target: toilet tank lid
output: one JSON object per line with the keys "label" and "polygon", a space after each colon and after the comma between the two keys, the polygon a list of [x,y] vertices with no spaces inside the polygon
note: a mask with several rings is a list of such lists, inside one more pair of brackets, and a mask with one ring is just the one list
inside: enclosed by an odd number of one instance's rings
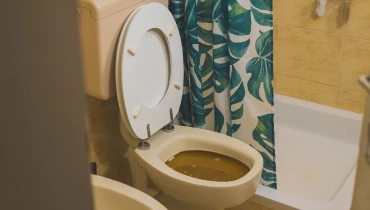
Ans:
{"label": "toilet tank lid", "polygon": [[80,7],[86,8],[90,10],[91,12],[92,19],[102,19],[113,14],[132,6],[139,3],[145,1],[143,0],[78,0],[77,4],[79,8]]}

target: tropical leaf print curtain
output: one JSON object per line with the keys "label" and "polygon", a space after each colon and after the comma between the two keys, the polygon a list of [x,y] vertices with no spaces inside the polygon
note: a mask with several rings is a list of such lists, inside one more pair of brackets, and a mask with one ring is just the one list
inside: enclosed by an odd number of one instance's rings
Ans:
{"label": "tropical leaf print curtain", "polygon": [[184,84],[184,90],[180,112],[180,120],[183,125],[203,128],[223,133],[241,140],[249,144],[260,152],[264,159],[264,168],[262,176],[262,184],[276,189],[276,174],[274,140],[273,111],[273,63],[272,0],[170,0],[169,7],[175,18],[181,35],[183,46],[185,71]]}

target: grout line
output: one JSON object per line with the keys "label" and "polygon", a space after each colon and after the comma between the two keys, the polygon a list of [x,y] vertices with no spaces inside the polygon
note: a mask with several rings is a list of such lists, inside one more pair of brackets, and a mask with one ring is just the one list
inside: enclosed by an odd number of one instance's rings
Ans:
{"label": "grout line", "polygon": [[337,36],[339,36],[347,38],[358,39],[356,40],[370,41],[370,39],[363,38],[359,38],[354,36],[351,36],[343,34],[339,34],[331,32],[324,31],[308,28],[306,28],[299,26],[292,25],[288,24],[280,23],[276,23],[274,24],[278,24],[280,25],[289,27],[302,29],[310,31],[318,32],[332,35]]}
{"label": "grout line", "polygon": [[[341,39],[341,47],[340,51],[339,68],[339,84],[341,84],[343,74],[342,73],[342,62],[343,54],[345,43],[347,39],[347,38],[342,36]],[[339,105],[339,88],[338,86],[336,97],[336,107],[340,106]]]}
{"label": "grout line", "polygon": [[337,88],[336,91],[335,103],[335,107],[339,107],[339,88]]}
{"label": "grout line", "polygon": [[348,36],[344,35],[344,37],[358,40],[366,41],[370,41],[370,39],[359,38],[354,36]]}
{"label": "grout line", "polygon": [[341,34],[339,34],[331,32],[322,31],[314,29],[308,28],[306,28],[298,26],[287,24],[277,23],[284,26],[288,26],[289,27],[302,29],[311,31],[323,33],[332,35],[337,36],[344,36]]}
{"label": "grout line", "polygon": [[333,86],[329,85],[316,82],[304,79],[302,79],[294,77],[287,75],[286,75],[279,73],[275,73],[286,77],[287,77],[295,79],[304,81],[313,83],[321,85],[326,86],[340,90],[346,91],[354,93],[366,95],[366,93],[361,92],[348,89],[347,89],[340,87]]}
{"label": "grout line", "polygon": [[334,88],[340,88],[337,86],[335,86],[327,84],[314,81],[308,80],[303,78],[299,78],[288,75],[281,73],[275,72],[278,74],[292,78],[301,80],[309,82],[318,84]]}
{"label": "grout line", "polygon": [[275,73],[278,75],[279,75],[295,79],[304,81],[313,83],[329,87],[334,88],[338,88],[336,89],[348,91],[361,94],[366,94],[364,93],[359,91],[355,91],[350,89],[346,89],[342,87],[329,85],[313,81],[307,80],[308,79],[303,79],[295,77],[292,76],[279,73]]}
{"label": "grout line", "polygon": [[288,75],[277,73],[275,74],[279,74],[279,75],[295,79],[300,80],[307,82],[309,82],[321,85],[326,86],[340,90],[348,91],[349,92],[356,93],[364,95],[366,95],[366,93],[361,92],[353,90],[347,89],[341,87],[337,87],[333,86],[320,83],[308,80],[295,77],[290,76]]}
{"label": "grout line", "polygon": [[361,92],[351,90],[342,88],[338,88],[338,90],[340,90],[354,93],[359,94],[366,96],[366,94],[364,91],[363,93]]}

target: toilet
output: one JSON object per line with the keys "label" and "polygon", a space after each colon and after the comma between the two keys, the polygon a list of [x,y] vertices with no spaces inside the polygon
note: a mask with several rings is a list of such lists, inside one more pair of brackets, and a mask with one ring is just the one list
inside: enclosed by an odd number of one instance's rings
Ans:
{"label": "toilet", "polygon": [[[196,209],[195,206],[201,209],[220,209],[234,207],[249,199],[255,192],[259,184],[263,165],[262,156],[252,147],[234,138],[211,131],[195,128],[173,125],[174,117],[178,114],[182,98],[184,73],[181,39],[174,19],[163,2],[150,2],[131,5],[129,15],[125,15],[125,22],[122,29],[110,36],[116,44],[114,49],[107,47],[106,53],[99,52],[106,57],[99,61],[113,60],[114,64],[101,65],[100,69],[91,70],[85,69],[86,89],[87,94],[103,99],[108,99],[116,93],[120,111],[120,130],[124,140],[130,145],[131,149],[126,155],[129,160],[137,188],[153,196],[166,196],[184,205],[189,209]],[[210,152],[235,159],[249,168],[249,172],[236,180],[228,181],[212,181],[193,177],[170,168],[166,163],[174,159],[180,152],[197,151]],[[88,55],[82,55],[89,61],[100,53],[92,55],[85,43],[83,49]],[[97,18],[106,15],[105,22],[109,25],[108,19],[117,14],[100,13],[95,11]],[[115,75],[115,92],[111,88],[112,70]],[[90,38],[88,42],[93,43],[95,38]],[[105,42],[97,37],[96,42]],[[215,162],[224,160],[215,157]],[[101,51],[102,47],[96,47],[96,51]],[[97,5],[94,10],[100,10]],[[151,181],[155,186],[149,186]],[[115,52],[115,56],[110,54]],[[153,189],[151,194],[149,189]]]}

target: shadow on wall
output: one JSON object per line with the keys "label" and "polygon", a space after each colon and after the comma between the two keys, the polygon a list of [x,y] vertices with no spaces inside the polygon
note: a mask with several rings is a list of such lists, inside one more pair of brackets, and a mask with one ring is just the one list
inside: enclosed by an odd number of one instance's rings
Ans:
{"label": "shadow on wall", "polygon": [[89,143],[89,158],[91,162],[97,162],[97,174],[132,186],[132,180],[130,168],[128,160],[124,158],[126,152],[129,147],[122,137],[119,128],[119,109],[116,96],[106,101],[97,99],[90,96],[86,96],[86,126]]}

